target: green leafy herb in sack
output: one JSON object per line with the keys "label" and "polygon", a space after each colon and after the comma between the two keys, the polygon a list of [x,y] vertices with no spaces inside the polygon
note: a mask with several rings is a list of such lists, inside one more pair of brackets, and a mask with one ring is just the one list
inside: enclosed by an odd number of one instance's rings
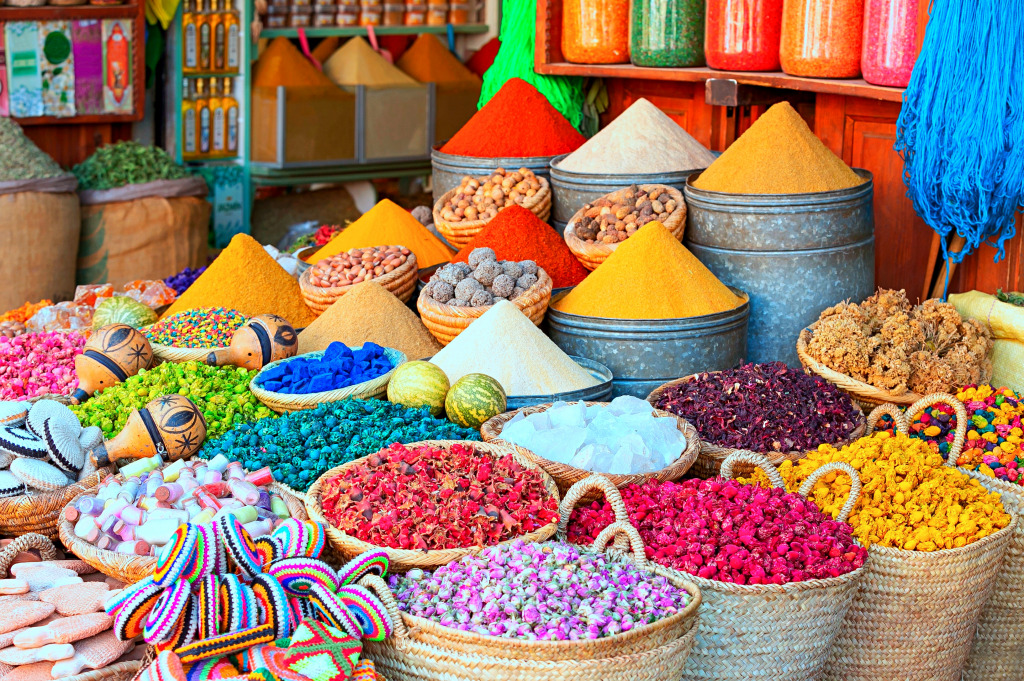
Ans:
{"label": "green leafy herb in sack", "polygon": [[996,296],[999,301],[1011,304],[1020,307],[1024,307],[1024,294],[1017,292],[1003,292],[1001,288],[997,290]]}
{"label": "green leafy herb in sack", "polygon": [[18,123],[9,118],[0,117],[0,181],[11,181],[41,179],[59,176],[65,173],[55,161],[27,138]]}
{"label": "green leafy herb in sack", "polygon": [[172,180],[186,178],[191,175],[186,168],[175,163],[169,154],[161,148],[141,145],[133,141],[123,141],[101,147],[82,163],[75,166],[72,171],[79,180],[79,190],[107,190],[134,184],[141,184],[161,180]]}

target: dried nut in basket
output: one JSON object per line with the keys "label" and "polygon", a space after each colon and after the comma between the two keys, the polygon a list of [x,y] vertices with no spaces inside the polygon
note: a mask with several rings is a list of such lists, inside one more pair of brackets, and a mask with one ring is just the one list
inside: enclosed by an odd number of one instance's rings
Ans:
{"label": "dried nut in basket", "polygon": [[664,221],[678,206],[676,201],[662,188],[646,190],[634,185],[621,192],[599,198],[583,207],[583,215],[574,226],[574,234],[583,241],[613,244],[623,241],[634,233],[641,227],[651,221]]}
{"label": "dried nut in basket", "polygon": [[490,220],[502,209],[522,202],[538,193],[542,187],[540,179],[529,169],[521,168],[517,171],[508,172],[503,168],[498,168],[488,177],[474,178],[467,176],[463,177],[457,191],[440,209],[440,217],[447,222]]}
{"label": "dried nut in basket", "polygon": [[310,281],[314,286],[330,288],[353,285],[389,274],[406,263],[412,251],[402,246],[376,246],[363,248],[354,248],[322,260],[315,264],[310,271]]}

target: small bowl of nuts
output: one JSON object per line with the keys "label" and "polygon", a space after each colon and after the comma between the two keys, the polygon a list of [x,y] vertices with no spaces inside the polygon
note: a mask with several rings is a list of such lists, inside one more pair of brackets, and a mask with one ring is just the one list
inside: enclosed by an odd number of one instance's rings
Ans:
{"label": "small bowl of nuts", "polygon": [[365,281],[375,281],[405,302],[409,300],[416,289],[417,266],[415,253],[403,246],[393,245],[355,248],[318,261],[302,273],[299,279],[300,288],[307,305],[315,311],[322,312],[352,287]]}
{"label": "small bowl of nuts", "polygon": [[435,205],[433,211],[434,224],[438,230],[453,247],[462,248],[492,219],[504,208],[514,205],[519,205],[526,208],[545,221],[551,216],[551,192],[547,179],[524,167],[512,172],[499,167],[489,176],[475,178],[464,176],[459,186],[445,193]]}

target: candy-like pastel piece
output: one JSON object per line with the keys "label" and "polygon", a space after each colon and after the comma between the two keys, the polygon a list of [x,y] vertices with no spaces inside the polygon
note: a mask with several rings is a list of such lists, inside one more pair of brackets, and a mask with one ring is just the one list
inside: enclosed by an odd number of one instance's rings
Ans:
{"label": "candy-like pastel piece", "polygon": [[65,585],[38,592],[41,601],[55,604],[57,613],[64,616],[70,616],[96,612],[103,610],[103,606],[110,594],[109,588],[105,582],[84,582],[80,584]]}
{"label": "candy-like pastel piece", "polygon": [[96,612],[57,619],[43,626],[31,627],[21,632],[14,637],[13,642],[14,646],[20,648],[36,648],[50,644],[71,643],[93,636],[109,629],[113,623],[113,619],[105,613]]}
{"label": "candy-like pastel piece", "polygon": [[27,581],[19,579],[0,579],[0,595],[15,595],[24,594],[29,592],[29,585]]}
{"label": "candy-like pastel piece", "polygon": [[383,641],[392,634],[393,629],[390,617],[382,601],[374,594],[366,588],[360,585],[347,585],[339,588],[335,595],[350,611],[360,626],[363,638],[372,641]]}
{"label": "candy-like pastel piece", "polygon": [[252,538],[239,521],[232,515],[228,514],[220,517],[217,522],[221,537],[227,551],[228,556],[244,575],[250,578],[262,572],[262,565],[261,560],[257,552]]}
{"label": "candy-like pastel piece", "polygon": [[0,633],[10,632],[36,623],[53,613],[55,609],[52,604],[35,601],[19,601],[4,606],[3,615],[0,619]]}
{"label": "candy-like pastel piece", "polygon": [[362,644],[360,640],[322,622],[306,619],[301,623],[292,636],[288,649],[289,653],[284,658],[284,666],[307,677],[312,681],[342,681],[352,675],[362,653]]}
{"label": "candy-like pastel piece", "polygon": [[354,584],[367,573],[379,576],[386,574],[389,564],[388,556],[386,552],[379,550],[365,552],[352,559],[338,570],[338,580],[340,585]]}
{"label": "candy-like pastel piece", "polygon": [[147,617],[144,632],[145,641],[153,645],[165,642],[170,639],[179,621],[183,616],[191,598],[191,584],[182,578],[165,588]]}
{"label": "candy-like pastel piece", "polygon": [[91,637],[78,641],[74,645],[75,652],[74,657],[55,663],[52,672],[53,678],[61,678],[76,675],[87,669],[101,669],[117,661],[136,646],[134,641],[119,641],[112,631],[105,631]]}
{"label": "candy-like pastel piece", "polygon": [[177,528],[158,556],[156,566],[153,573],[154,583],[160,586],[166,586],[180,579],[193,559],[197,547],[199,531],[195,525],[185,524]]}
{"label": "candy-like pastel piece", "polygon": [[63,643],[45,645],[37,648],[26,649],[14,647],[10,647],[0,650],[0,662],[15,666],[44,661],[56,661],[71,658],[74,654],[74,648],[71,644]]}
{"label": "candy-like pastel piece", "polygon": [[[162,588],[154,584],[151,575],[128,589],[132,592],[128,599],[117,604],[114,615],[114,631],[120,640],[125,641],[143,634],[146,621],[150,612],[163,592]],[[104,605],[107,612],[111,615],[111,600]]]}
{"label": "candy-like pastel piece", "polygon": [[335,628],[345,631],[351,637],[361,640],[363,633],[360,624],[348,608],[335,594],[319,584],[314,584],[308,595],[309,600],[318,610],[320,620],[326,622]]}
{"label": "candy-like pastel piece", "polygon": [[10,464],[10,472],[31,488],[42,491],[56,491],[62,489],[70,484],[69,476],[53,465],[41,460],[25,458],[17,458]]}
{"label": "candy-like pastel piece", "polygon": [[318,559],[302,557],[280,559],[267,569],[267,573],[278,579],[285,591],[290,594],[299,596],[306,595],[314,584],[320,584],[332,591],[336,590],[339,585],[337,574],[327,563]]}

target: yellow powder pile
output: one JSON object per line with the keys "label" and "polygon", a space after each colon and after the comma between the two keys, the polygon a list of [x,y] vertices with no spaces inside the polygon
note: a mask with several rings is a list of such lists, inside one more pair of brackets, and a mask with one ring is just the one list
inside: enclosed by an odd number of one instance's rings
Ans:
{"label": "yellow powder pile", "polygon": [[554,307],[563,312],[585,316],[624,319],[670,319],[714,314],[736,308],[743,301],[723,284],[658,221],[645,225],[626,241],[620,243],[606,260],[563,298],[554,303]]}
{"label": "yellow powder pile", "polygon": [[261,54],[254,67],[253,87],[300,86],[315,86],[332,85],[331,81],[322,73],[285,37],[276,37]]}
{"label": "yellow powder pile", "polygon": [[394,245],[404,246],[416,253],[417,267],[421,269],[452,260],[453,253],[408,212],[388,199],[384,199],[373,208],[345,229],[307,260],[312,263],[354,248]]}
{"label": "yellow powder pile", "polygon": [[695,187],[710,191],[746,194],[787,194],[832,191],[849,188],[865,182],[818,139],[789,103],[782,102],[773,106],[766,112],[716,160],[708,167],[694,183]]}
{"label": "yellow powder pile", "polygon": [[350,86],[361,85],[383,87],[408,86],[417,85],[415,81],[381,56],[361,37],[354,37],[334,53],[324,64],[324,74],[338,86]]}
{"label": "yellow powder pile", "polygon": [[372,342],[401,351],[411,360],[420,359],[432,356],[441,350],[441,346],[412,311],[395,296],[374,281],[358,284],[333,304],[311,324],[299,334],[299,353],[304,353],[325,350],[331,342],[338,341],[354,347],[367,342]]}
{"label": "yellow powder pile", "polygon": [[250,235],[238,234],[205,271],[164,313],[164,318],[181,311],[206,307],[222,307],[236,310],[248,317],[264,314],[278,314],[298,329],[308,326],[317,316],[305,304],[297,280],[287,273]]}
{"label": "yellow powder pile", "polygon": [[430,82],[447,84],[464,83],[481,86],[481,79],[467,68],[444,46],[439,38],[432,34],[421,34],[407,51],[399,59],[396,66],[417,81],[424,83]]}

